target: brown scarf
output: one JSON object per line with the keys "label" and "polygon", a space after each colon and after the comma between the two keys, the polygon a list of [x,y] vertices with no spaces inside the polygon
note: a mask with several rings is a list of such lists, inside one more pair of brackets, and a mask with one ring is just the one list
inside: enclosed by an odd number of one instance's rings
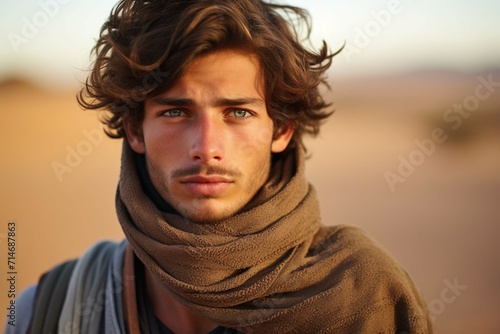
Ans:
{"label": "brown scarf", "polygon": [[314,189],[306,182],[304,174],[304,153],[300,150],[292,151],[274,163],[269,180],[243,210],[239,214],[218,223],[202,224],[192,222],[179,215],[160,211],[142,189],[135,163],[135,154],[125,141],[123,150],[121,175],[116,200],[118,218],[132,249],[148,270],[158,277],[172,296],[192,310],[224,326],[238,329],[244,332],[269,333],[312,333],[391,332],[428,333],[430,330],[424,304],[409,277],[393,260],[358,229],[344,226],[326,227],[321,225],[317,198]]}

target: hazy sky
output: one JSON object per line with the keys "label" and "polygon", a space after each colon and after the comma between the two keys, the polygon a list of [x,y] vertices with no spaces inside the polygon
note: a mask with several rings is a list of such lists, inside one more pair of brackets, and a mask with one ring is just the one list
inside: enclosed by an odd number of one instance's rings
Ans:
{"label": "hazy sky", "polygon": [[[313,18],[314,41],[325,39],[334,50],[347,42],[346,50],[335,60],[333,69],[346,74],[360,72],[408,70],[426,68],[438,68],[472,70],[490,67],[500,67],[500,1],[494,0],[388,0],[294,0],[287,2],[309,9]],[[49,83],[74,83],[85,77],[89,62],[89,52],[101,26],[116,0],[0,0],[0,80],[10,76],[21,75]]]}

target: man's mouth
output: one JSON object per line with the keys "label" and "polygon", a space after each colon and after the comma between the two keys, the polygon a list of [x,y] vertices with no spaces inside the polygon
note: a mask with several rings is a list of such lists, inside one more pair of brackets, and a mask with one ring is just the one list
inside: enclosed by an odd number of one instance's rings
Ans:
{"label": "man's mouth", "polygon": [[180,183],[185,186],[188,191],[196,195],[205,196],[216,196],[222,194],[234,181],[230,178],[224,176],[218,175],[193,175],[180,178]]}

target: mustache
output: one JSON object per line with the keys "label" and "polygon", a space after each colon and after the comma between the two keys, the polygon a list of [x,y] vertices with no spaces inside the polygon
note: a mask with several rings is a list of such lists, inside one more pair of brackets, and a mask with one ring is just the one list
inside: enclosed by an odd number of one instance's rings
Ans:
{"label": "mustache", "polygon": [[218,166],[198,165],[194,165],[189,167],[175,170],[173,171],[171,177],[175,178],[200,175],[217,175],[229,177],[234,178],[241,177],[242,173],[235,169],[231,169]]}

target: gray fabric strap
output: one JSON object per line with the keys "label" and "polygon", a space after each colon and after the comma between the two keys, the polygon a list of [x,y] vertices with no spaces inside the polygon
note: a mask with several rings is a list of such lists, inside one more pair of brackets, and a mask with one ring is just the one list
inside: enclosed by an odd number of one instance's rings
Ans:
{"label": "gray fabric strap", "polygon": [[121,306],[116,306],[122,302],[119,298],[122,280],[120,276],[116,280],[116,265],[121,266],[119,256],[123,257],[124,244],[119,244],[107,241],[96,244],[79,259],[74,270],[68,287],[68,291],[59,320],[58,333],[70,333],[74,334],[85,333],[125,333],[123,318],[119,320],[123,313],[117,313]]}

